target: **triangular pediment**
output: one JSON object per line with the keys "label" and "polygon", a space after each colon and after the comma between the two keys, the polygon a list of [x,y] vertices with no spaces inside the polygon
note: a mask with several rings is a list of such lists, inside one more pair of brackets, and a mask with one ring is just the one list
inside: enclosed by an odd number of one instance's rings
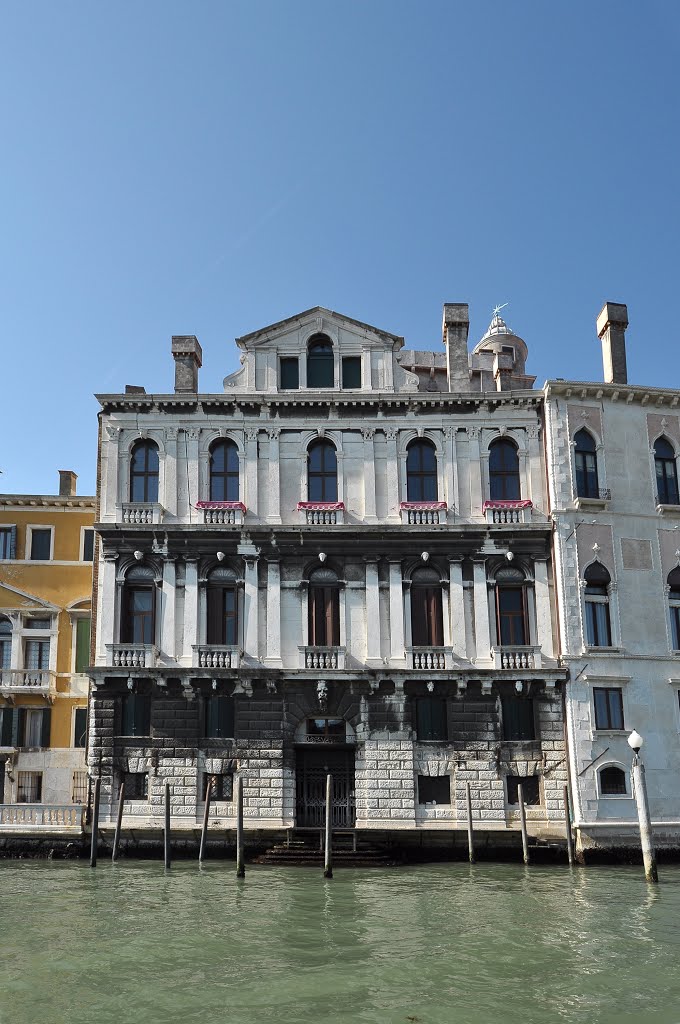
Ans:
{"label": "triangular pediment", "polygon": [[321,306],[316,306],[237,338],[236,343],[240,348],[251,349],[279,338],[301,328],[316,325],[321,333],[333,326],[361,332],[369,341],[372,335],[374,340],[402,346],[404,341],[403,337],[398,336],[374,326]]}
{"label": "triangular pediment", "polygon": [[38,609],[54,611],[60,611],[59,607],[44,599],[4,582],[0,584],[0,609],[25,609],[29,610],[33,608]]}

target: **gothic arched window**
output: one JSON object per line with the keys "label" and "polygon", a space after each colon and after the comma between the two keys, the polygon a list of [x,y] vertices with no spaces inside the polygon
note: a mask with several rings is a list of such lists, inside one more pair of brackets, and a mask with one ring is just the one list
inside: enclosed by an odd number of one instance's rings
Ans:
{"label": "gothic arched window", "polygon": [[659,504],[680,505],[677,475],[675,452],[669,441],[662,437],[656,441],[654,448],[657,497]]}
{"label": "gothic arched window", "polygon": [[414,502],[436,501],[438,496],[437,491],[437,470],[436,451],[434,445],[429,440],[415,440],[408,447],[406,464],[407,486],[407,501]]}
{"label": "gothic arched window", "polygon": [[585,593],[586,643],[590,646],[596,647],[601,646],[607,647],[611,646],[611,629],[609,599],[609,586],[611,582],[610,574],[600,562],[594,562],[585,570],[584,579],[586,584]]}
{"label": "gothic arched window", "polygon": [[490,500],[520,500],[521,494],[520,488],[519,461],[517,447],[512,441],[506,438],[493,441],[489,447]]}
{"label": "gothic arched window", "polygon": [[670,572],[667,581],[669,589],[669,608],[671,624],[671,633],[673,650],[677,651],[680,650],[680,566]]}
{"label": "gothic arched window", "polygon": [[577,496],[587,498],[599,498],[599,487],[595,440],[588,430],[582,429],[575,434],[575,450],[576,490]]}

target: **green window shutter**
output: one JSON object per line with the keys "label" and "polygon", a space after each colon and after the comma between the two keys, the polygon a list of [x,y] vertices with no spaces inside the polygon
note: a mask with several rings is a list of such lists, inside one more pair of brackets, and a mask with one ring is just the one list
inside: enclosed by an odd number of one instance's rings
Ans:
{"label": "green window shutter", "polygon": [[52,709],[44,709],[42,713],[41,732],[41,747],[49,748],[50,744],[51,710]]}
{"label": "green window shutter", "polygon": [[222,737],[233,737],[234,733],[234,703],[233,698],[226,696],[219,696],[219,735]]}
{"label": "green window shutter", "polygon": [[90,618],[77,619],[76,626],[76,646],[75,669],[76,673],[84,673],[89,665],[90,659],[90,630],[91,622]]}

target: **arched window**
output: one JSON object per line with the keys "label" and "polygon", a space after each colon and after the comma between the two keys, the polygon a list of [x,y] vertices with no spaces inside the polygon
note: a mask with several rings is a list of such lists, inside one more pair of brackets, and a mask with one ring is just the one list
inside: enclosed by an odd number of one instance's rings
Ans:
{"label": "arched window", "polygon": [[668,440],[662,437],[657,440],[654,446],[656,480],[657,490],[657,499],[660,504],[666,504],[675,505],[680,504],[675,455],[674,449]]}
{"label": "arched window", "polygon": [[155,644],[155,586],[153,570],[146,566],[134,566],[127,573],[123,587],[121,617],[121,643],[140,644]]}
{"label": "arched window", "polygon": [[308,646],[340,646],[339,581],[332,569],[318,568],[311,573],[309,579],[308,624]]}
{"label": "arched window", "polygon": [[337,459],[335,447],[331,442],[324,440],[319,440],[310,445],[308,452],[308,502],[337,502]]}
{"label": "arched window", "polygon": [[520,570],[512,568],[500,568],[496,574],[496,601],[497,643],[501,646],[524,646],[528,644],[529,630],[528,631],[526,596],[526,583],[524,575]]}
{"label": "arched window", "polygon": [[436,501],[438,496],[437,491],[437,467],[435,446],[429,441],[423,440],[416,440],[411,443],[408,448],[406,464],[407,484],[407,501],[414,502]]}
{"label": "arched window", "polygon": [[207,596],[207,621],[206,640],[209,645],[238,645],[238,594],[236,573],[229,567],[217,567],[211,571],[208,577]]}
{"label": "arched window", "polygon": [[586,641],[589,646],[611,646],[611,631],[608,588],[611,582],[610,574],[600,562],[594,562],[586,570],[584,576],[586,585],[585,592]]}
{"label": "arched window", "polygon": [[576,486],[577,496],[587,498],[599,498],[599,487],[595,440],[588,430],[582,429],[575,434],[575,452]]}
{"label": "arched window", "polygon": [[608,766],[602,768],[599,773],[600,781],[600,791],[603,796],[610,795],[627,795],[626,777],[625,773],[621,768],[614,766]]}
{"label": "arched window", "polygon": [[516,445],[508,439],[500,439],[490,443],[489,452],[490,500],[519,500],[521,496],[519,470],[519,460]]}
{"label": "arched window", "polygon": [[210,501],[239,501],[239,463],[238,450],[234,440],[218,440],[211,445],[210,452]]}
{"label": "arched window", "polygon": [[130,501],[154,503],[158,501],[159,483],[159,466],[158,447],[153,441],[143,440],[136,443],[132,449],[130,465]]}
{"label": "arched window", "polygon": [[411,646],[422,646],[439,647],[443,646],[443,615],[441,582],[438,572],[431,568],[418,568],[412,575],[410,594],[411,612]]}
{"label": "arched window", "polygon": [[334,359],[332,343],[326,335],[316,334],[308,341],[307,358],[307,386],[317,388],[334,388]]}
{"label": "arched window", "polygon": [[12,626],[10,620],[5,617],[0,617],[0,669],[9,669],[11,662],[11,642]]}
{"label": "arched window", "polygon": [[667,581],[669,588],[669,606],[671,623],[672,649],[676,651],[680,650],[680,566],[669,573]]}

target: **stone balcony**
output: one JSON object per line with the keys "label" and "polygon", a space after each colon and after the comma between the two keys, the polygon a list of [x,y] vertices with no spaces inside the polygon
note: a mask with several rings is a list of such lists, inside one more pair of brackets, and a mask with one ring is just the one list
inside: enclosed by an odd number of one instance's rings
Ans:
{"label": "stone balcony", "polygon": [[300,646],[300,667],[305,669],[324,670],[343,670],[345,666],[345,648],[338,646]]}
{"label": "stone balcony", "polygon": [[608,504],[611,499],[611,490],[604,488],[599,488],[596,494],[586,495],[577,495],[574,500],[574,505],[577,509],[587,511],[601,511],[607,508]]}
{"label": "stone balcony", "polygon": [[56,692],[56,673],[45,669],[4,669],[0,674],[0,692],[4,695],[16,694],[49,696]]}
{"label": "stone balcony", "polygon": [[0,804],[0,827],[16,828],[29,827],[58,828],[71,828],[80,830],[83,826],[85,809],[83,805],[74,804],[68,805],[55,805],[24,803]]}
{"label": "stone balcony", "polygon": [[338,526],[343,525],[344,519],[345,506],[343,502],[303,502],[297,503],[297,509],[302,523],[309,526]]}
{"label": "stone balcony", "polygon": [[513,670],[541,669],[541,648],[537,646],[503,646],[501,647],[493,647],[491,651],[495,670]]}
{"label": "stone balcony", "polygon": [[443,501],[436,501],[432,502],[400,502],[400,508],[402,525],[415,526],[434,526],[445,525],[447,521],[447,504]]}
{"label": "stone balcony", "polygon": [[162,523],[164,512],[163,506],[158,503],[132,502],[125,502],[118,506],[118,512],[117,519],[125,525],[138,525],[142,526],[153,525],[158,525]]}
{"label": "stone balcony", "polygon": [[141,644],[106,644],[107,660],[110,667],[126,669],[137,669],[156,668],[158,661],[159,650],[155,645]]}
{"label": "stone balcony", "polygon": [[453,653],[451,647],[423,646],[406,647],[407,663],[410,668],[418,671],[441,670],[451,669],[453,665]]}
{"label": "stone balcony", "polygon": [[206,645],[193,646],[194,666],[203,669],[238,669],[240,665],[241,651],[237,645]]}
{"label": "stone balcony", "polygon": [[499,526],[531,523],[533,506],[531,499],[513,501],[507,500],[493,500],[485,501],[483,505],[483,513],[489,525]]}
{"label": "stone balcony", "polygon": [[205,525],[242,527],[244,523],[246,511],[246,506],[240,501],[201,501],[196,503],[196,508],[203,511],[203,521]]}

